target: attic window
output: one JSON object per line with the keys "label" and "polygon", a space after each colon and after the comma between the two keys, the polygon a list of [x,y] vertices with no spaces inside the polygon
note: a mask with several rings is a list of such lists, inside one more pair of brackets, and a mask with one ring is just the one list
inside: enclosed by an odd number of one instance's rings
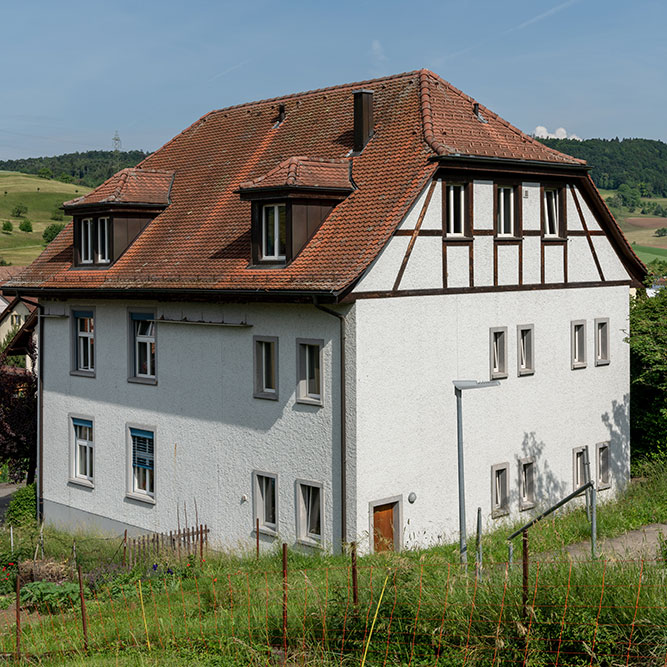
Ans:
{"label": "attic window", "polygon": [[286,204],[270,204],[262,206],[262,227],[261,260],[280,261],[285,261],[286,255]]}
{"label": "attic window", "polygon": [[77,257],[77,265],[105,265],[110,263],[111,259],[112,226],[110,217],[89,217],[75,221],[75,246]]}

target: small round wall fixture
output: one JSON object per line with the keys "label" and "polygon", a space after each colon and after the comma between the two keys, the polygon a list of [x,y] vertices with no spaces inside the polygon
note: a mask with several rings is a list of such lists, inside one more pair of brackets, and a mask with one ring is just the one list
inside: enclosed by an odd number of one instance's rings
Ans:
{"label": "small round wall fixture", "polygon": [[415,492],[411,492],[408,496],[408,499],[409,503],[413,504],[416,500],[417,496]]}

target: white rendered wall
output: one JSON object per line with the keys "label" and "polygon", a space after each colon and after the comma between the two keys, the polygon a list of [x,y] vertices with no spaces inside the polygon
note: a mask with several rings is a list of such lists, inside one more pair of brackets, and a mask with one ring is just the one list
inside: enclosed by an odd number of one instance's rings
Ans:
{"label": "white rendered wall", "polygon": [[[613,488],[599,493],[601,503],[629,478],[629,431],[628,420],[629,370],[628,347],[624,340],[628,324],[628,288],[617,287],[364,299],[356,301],[357,408],[356,412],[358,539],[368,546],[369,502],[397,496],[402,498],[404,542],[409,547],[457,537],[458,524],[455,396],[452,381],[456,379],[489,380],[489,327],[508,327],[508,376],[499,387],[465,392],[463,402],[468,527],[473,528],[477,506],[481,506],[486,529],[499,525],[504,519],[491,519],[491,465],[509,462],[511,519],[528,518],[538,510],[518,512],[518,459],[535,455],[537,470],[536,486],[538,509],[573,490],[572,448],[587,445],[594,465],[597,442],[610,441]],[[534,324],[536,372],[531,376],[518,377],[516,325]],[[581,318],[587,321],[588,367],[571,370],[570,322]],[[610,318],[610,365],[594,366],[594,318]],[[418,497],[413,505],[406,500],[412,491]]]}
{"label": "white rendered wall", "polygon": [[[88,523],[117,533],[124,525],[150,531],[175,530],[178,506],[183,526],[183,504],[187,502],[188,520],[193,524],[195,499],[200,522],[212,528],[212,540],[227,546],[248,545],[254,540],[252,470],[278,474],[278,538],[261,537],[266,546],[279,539],[295,541],[295,479],[309,480],[324,484],[324,544],[330,547],[340,533],[339,320],[310,306],[170,304],[138,303],[131,307],[153,307],[168,317],[234,322],[247,319],[252,328],[236,328],[158,323],[157,346],[158,386],[128,383],[128,302],[76,302],[47,305],[55,314],[69,312],[69,306],[95,306],[96,353],[96,378],[70,376],[70,318],[45,319],[44,430],[44,491],[46,519],[61,523]],[[155,430],[155,505],[126,498],[128,449],[126,424],[141,425]],[[318,407],[296,403],[296,338],[324,339],[324,406]],[[95,486],[92,490],[70,483],[70,414],[94,419],[95,442]],[[253,337],[257,335],[279,336],[279,401],[253,398]]]}

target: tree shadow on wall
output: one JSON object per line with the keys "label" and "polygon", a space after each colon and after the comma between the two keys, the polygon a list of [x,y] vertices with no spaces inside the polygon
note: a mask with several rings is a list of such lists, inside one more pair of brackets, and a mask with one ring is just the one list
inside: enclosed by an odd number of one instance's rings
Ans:
{"label": "tree shadow on wall", "polygon": [[[609,433],[608,440],[609,447],[608,451],[611,480],[622,488],[629,479],[630,453],[630,444],[629,440],[630,428],[630,396],[626,393],[621,401],[613,400],[611,410],[602,414],[601,419]],[[591,455],[592,471],[595,475],[596,452],[594,450]]]}
{"label": "tree shadow on wall", "polygon": [[[542,456],[546,447],[545,443],[537,438],[535,431],[524,433],[521,449],[521,459],[534,458],[534,490],[535,506],[546,506],[559,500],[566,494],[567,486],[553,471],[546,460]],[[520,484],[521,476],[519,467],[517,481],[510,493],[512,503],[518,503],[520,495]]]}

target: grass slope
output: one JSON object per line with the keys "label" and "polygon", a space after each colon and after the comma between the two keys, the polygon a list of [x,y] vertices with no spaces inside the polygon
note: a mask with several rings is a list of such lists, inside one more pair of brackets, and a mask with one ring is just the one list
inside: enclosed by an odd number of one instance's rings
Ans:
{"label": "grass slope", "polygon": [[[46,227],[54,222],[51,218],[53,211],[59,208],[63,202],[86,193],[90,189],[79,185],[67,184],[22,173],[0,171],[0,229],[4,221],[11,221],[14,228],[12,232],[0,232],[0,257],[11,264],[18,265],[30,264],[44,249],[42,234]],[[29,211],[21,218],[12,215],[12,209],[19,203],[25,204]],[[29,233],[19,231],[19,225],[22,219],[29,219],[32,223],[33,231]],[[67,222],[70,218],[66,218],[63,222]]]}

